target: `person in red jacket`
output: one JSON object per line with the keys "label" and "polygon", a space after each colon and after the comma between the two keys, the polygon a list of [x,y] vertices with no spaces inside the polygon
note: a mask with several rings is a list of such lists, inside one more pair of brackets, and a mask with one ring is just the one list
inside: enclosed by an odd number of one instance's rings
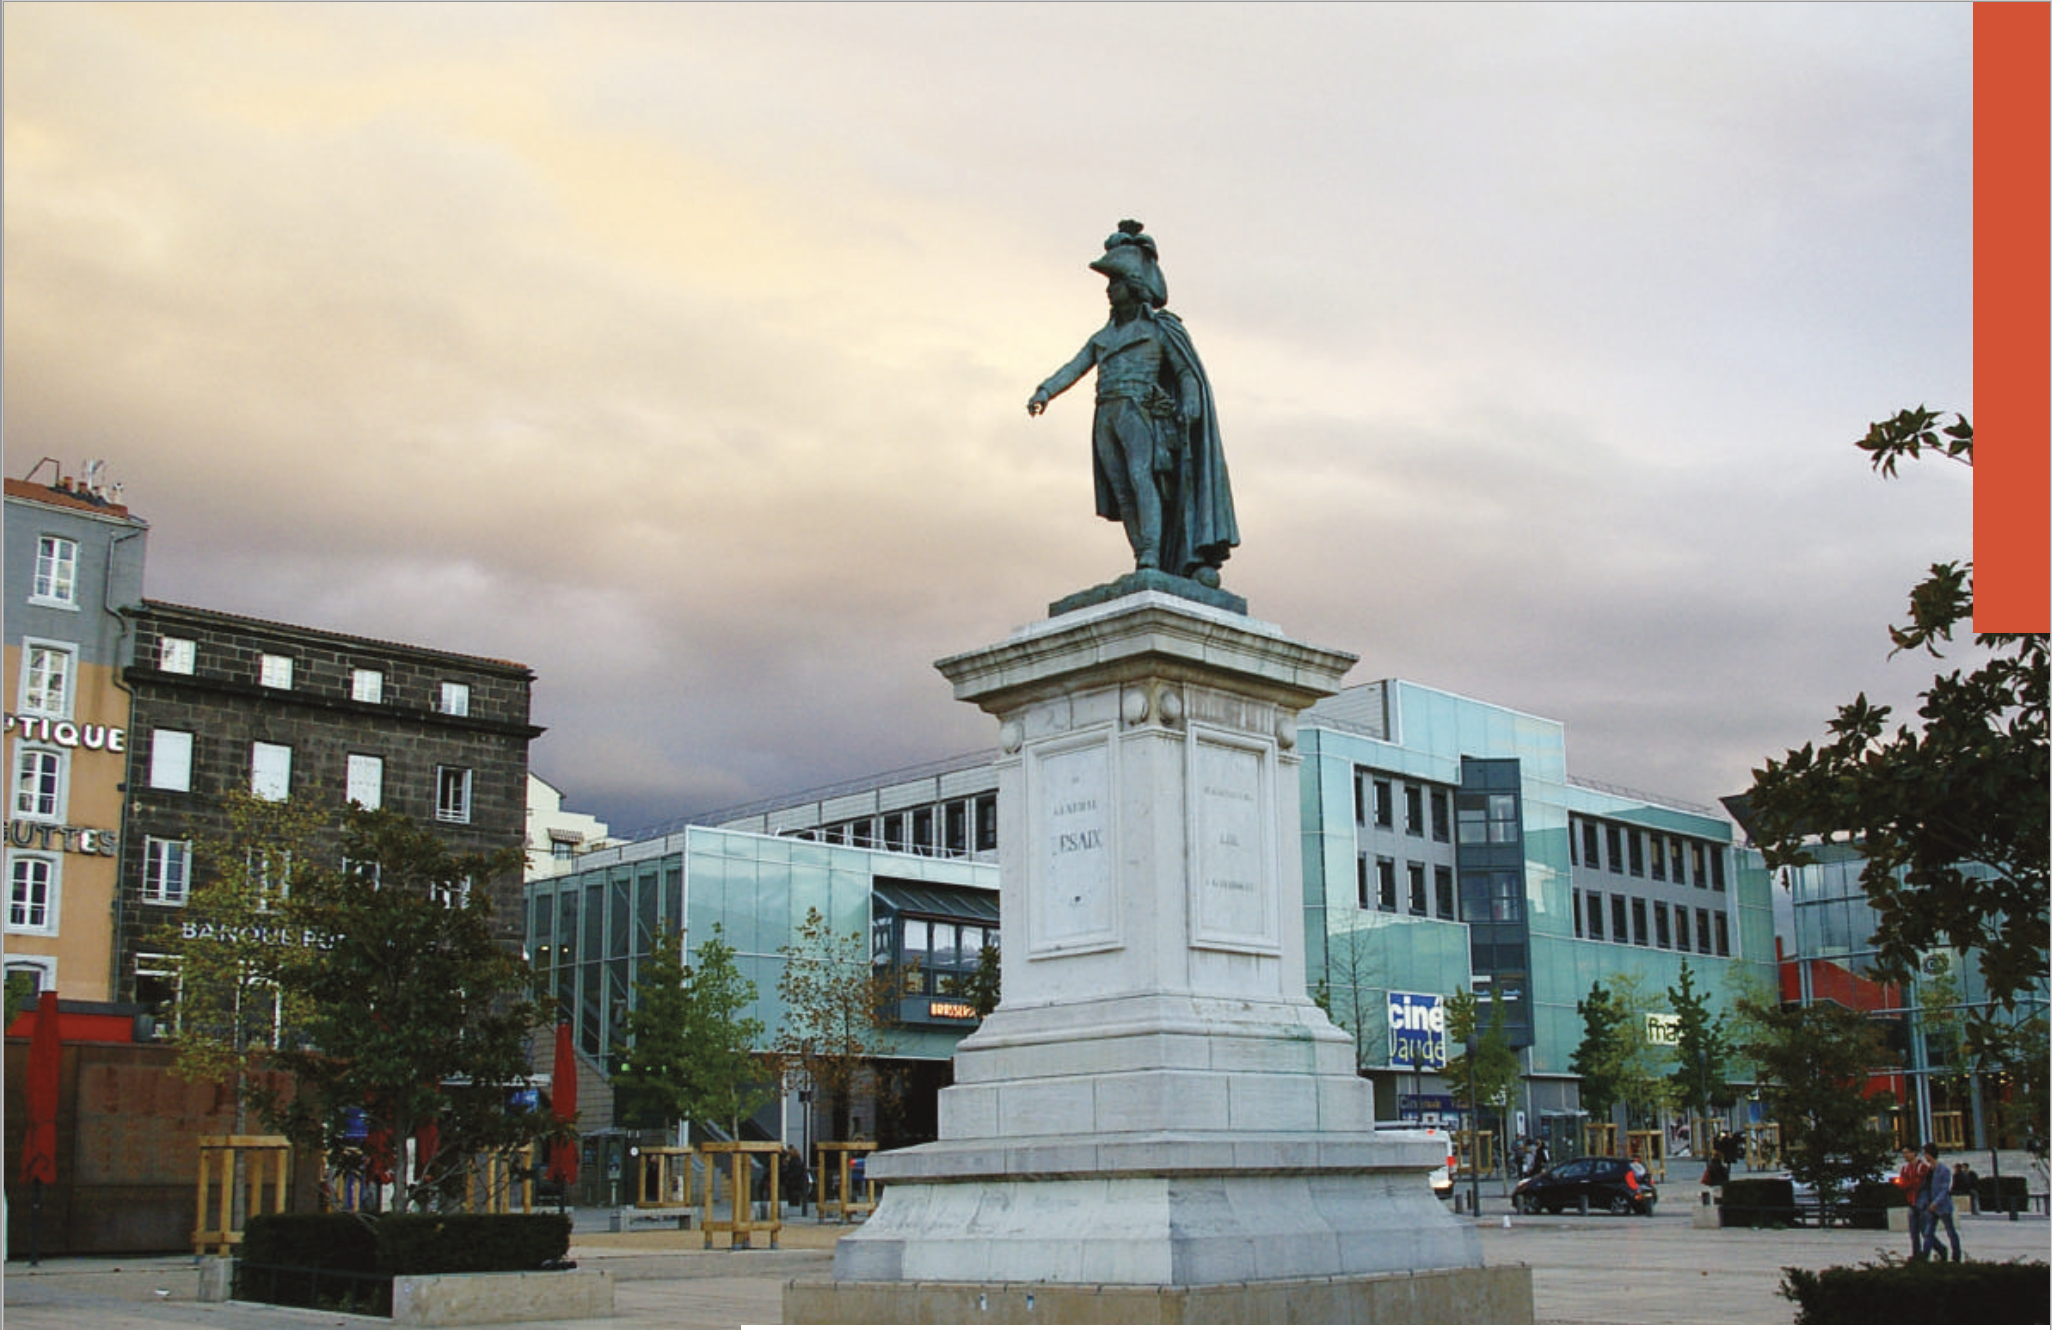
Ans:
{"label": "person in red jacket", "polygon": [[1914,1146],[1905,1145],[1901,1151],[1903,1163],[1895,1183],[1904,1190],[1910,1211],[1909,1223],[1912,1251],[1911,1261],[1923,1260],[1925,1252],[1925,1240],[1923,1216],[1919,1206],[1919,1199],[1928,1175],[1928,1169]]}

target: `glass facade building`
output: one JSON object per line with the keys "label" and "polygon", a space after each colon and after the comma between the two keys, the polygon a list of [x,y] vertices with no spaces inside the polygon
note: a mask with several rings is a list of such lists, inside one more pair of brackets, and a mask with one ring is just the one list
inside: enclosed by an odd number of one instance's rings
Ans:
{"label": "glass facade building", "polygon": [[[1784,1002],[1831,1002],[1870,1014],[1880,1026],[1891,1061],[1873,1069],[1874,1088],[1887,1090],[1897,1098],[1896,1129],[1901,1140],[1936,1141],[1945,1149],[2023,1144],[2016,1132],[2003,1130],[2002,1115],[1990,1101],[2012,1093],[2000,1080],[1973,1074],[1972,1059],[1961,1046],[1965,1013],[1994,1011],[1975,953],[1940,946],[1925,951],[1904,983],[1885,979],[1877,972],[1878,950],[1873,942],[1880,918],[1860,882],[1867,863],[1853,846],[1834,842],[1813,847],[1814,862],[1780,870],[1781,901],[1787,911],[1780,968],[1780,994]],[[2052,1005],[2043,980],[2021,998],[2011,1018],[2019,1022],[2044,1016]],[[1969,864],[1962,869],[1970,876],[1994,876],[1991,870]]]}
{"label": "glass facade building", "polygon": [[[828,844],[815,840],[691,826],[676,833],[580,855],[572,872],[526,884],[526,939],[540,994],[573,1028],[579,1049],[603,1066],[622,1038],[635,984],[657,940],[682,928],[687,954],[719,928],[742,975],[756,986],[756,1002],[743,1016],[762,1022],[766,1050],[786,1021],[778,990],[786,947],[796,945],[809,910],[818,909],[834,933],[866,939],[878,964],[910,962],[947,971],[971,968],[983,943],[997,944],[997,870],[993,863]],[[901,1002],[898,1027],[888,1036],[894,1059],[944,1066],[961,1034],[975,1026],[944,993],[922,991]]]}
{"label": "glass facade building", "polygon": [[[1444,1046],[1418,1037],[1450,996],[1472,987],[1502,1005],[1525,1072],[1518,1105],[1530,1135],[1582,1116],[1570,1061],[1584,1031],[1576,1005],[1598,981],[1613,989],[1624,975],[1652,1017],[1669,1013],[1665,995],[1688,963],[1699,991],[1721,1006],[1747,978],[1763,988],[1774,982],[1773,886],[1756,853],[1736,845],[1724,816],[1571,778],[1562,724],[1395,679],[1350,688],[1303,713],[1299,727],[1307,979],[1355,1038],[1362,1073],[1376,1083],[1379,1120],[1451,1111],[1436,1071]],[[901,1057],[944,1066],[957,1039],[975,1024],[939,989],[940,972],[968,973],[982,944],[996,941],[996,772],[986,753],[708,817],[726,823],[578,856],[574,873],[529,884],[529,946],[587,1053],[602,1059],[619,1032],[638,967],[656,933],[682,919],[697,940],[717,921],[759,994],[754,1015],[773,1036],[783,1017],[775,996],[781,956],[808,907],[818,907],[842,934],[866,930],[877,965],[917,960],[929,983],[904,999]],[[891,819],[935,828],[908,853],[889,851]],[[959,843],[943,832],[954,820],[965,829]]]}
{"label": "glass facade building", "polygon": [[1448,1107],[1434,1057],[1411,1063],[1419,1042],[1403,1036],[1415,1001],[1434,1002],[1469,988],[1505,1006],[1506,1026],[1525,1066],[1520,1105],[1528,1135],[1583,1116],[1569,1063],[1584,1034],[1576,1006],[1596,983],[1627,976],[1652,1016],[1670,1013],[1665,997],[1685,963],[1714,1006],[1724,1004],[1744,981],[1772,983],[1774,955],[1771,881],[1756,853],[1733,844],[1731,824],[1718,814],[1573,779],[1567,772],[1564,730],[1560,723],[1398,680],[1349,688],[1305,713],[1301,735],[1307,960],[1337,1022],[1355,1034],[1361,1068],[1377,1084],[1378,1118],[1394,1119]]}

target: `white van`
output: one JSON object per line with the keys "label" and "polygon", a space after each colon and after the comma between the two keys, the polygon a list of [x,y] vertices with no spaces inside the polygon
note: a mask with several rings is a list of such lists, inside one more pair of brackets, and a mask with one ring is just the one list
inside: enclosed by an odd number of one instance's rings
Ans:
{"label": "white van", "polygon": [[1430,1185],[1438,1199],[1447,1200],[1452,1197],[1456,1162],[1454,1147],[1449,1128],[1435,1124],[1424,1124],[1408,1121],[1388,1121],[1374,1124],[1378,1133],[1392,1133],[1408,1137],[1435,1141],[1443,1149],[1445,1163],[1431,1172],[1429,1179]]}

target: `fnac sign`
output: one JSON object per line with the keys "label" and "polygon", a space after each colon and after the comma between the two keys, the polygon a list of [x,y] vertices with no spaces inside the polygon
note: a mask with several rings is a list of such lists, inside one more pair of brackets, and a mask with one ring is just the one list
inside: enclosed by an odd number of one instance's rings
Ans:
{"label": "fnac sign", "polygon": [[1390,1041],[1390,1060],[1393,1067],[1441,1070],[1447,1062],[1445,1006],[1440,996],[1391,991],[1389,997],[1388,1018]]}

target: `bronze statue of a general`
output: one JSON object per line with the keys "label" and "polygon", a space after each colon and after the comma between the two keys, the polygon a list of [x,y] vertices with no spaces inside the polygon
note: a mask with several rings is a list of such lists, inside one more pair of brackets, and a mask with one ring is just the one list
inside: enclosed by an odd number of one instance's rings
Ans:
{"label": "bronze statue of a general", "polygon": [[1110,318],[1073,359],[1038,386],[1026,408],[1035,417],[1094,366],[1097,373],[1093,446],[1097,513],[1123,524],[1139,570],[1153,569],[1218,588],[1220,567],[1240,541],[1209,381],[1180,319],[1165,309],[1168,297],[1155,243],[1138,222],[1128,220],[1104,244],[1105,252],[1088,266],[1106,276]]}

